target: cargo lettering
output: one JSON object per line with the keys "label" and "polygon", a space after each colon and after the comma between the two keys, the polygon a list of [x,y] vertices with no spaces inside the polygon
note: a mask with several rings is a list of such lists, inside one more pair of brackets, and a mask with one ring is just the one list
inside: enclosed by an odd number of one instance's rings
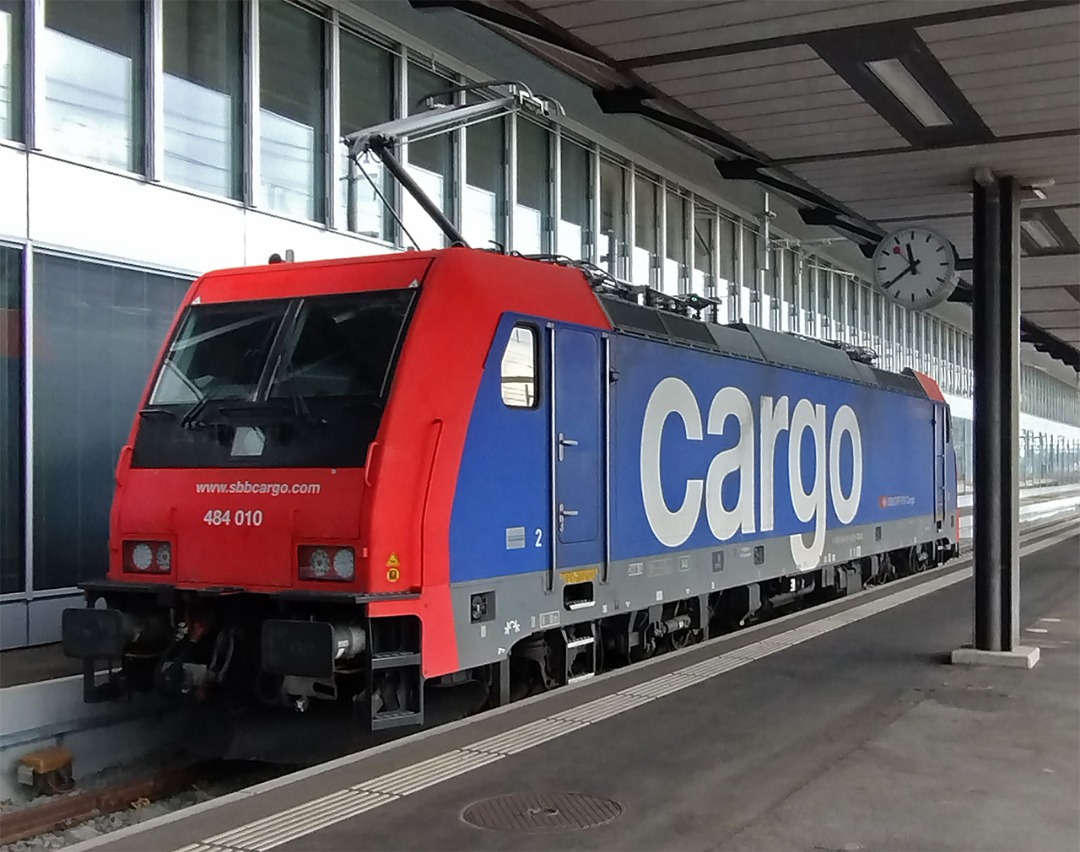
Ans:
{"label": "cargo lettering", "polygon": [[[738,534],[773,531],[775,520],[774,470],[785,460],[776,458],[777,440],[787,431],[787,465],[791,507],[800,522],[814,524],[809,545],[802,533],[789,536],[793,560],[802,571],[818,566],[824,549],[828,504],[842,524],[849,524],[858,512],[863,482],[862,444],[859,421],[851,406],[840,406],[829,419],[826,406],[804,398],[793,402],[786,397],[761,396],[756,419],[749,397],[737,387],[723,387],[713,397],[703,424],[701,407],[689,386],[679,378],[667,377],[658,384],[649,398],[642,426],[640,464],[642,494],[647,520],[656,538],[667,547],[678,547],[688,540],[698,525],[703,501],[708,524],[713,537],[723,542]],[[704,479],[688,478],[677,507],[667,505],[661,483],[662,434],[668,419],[673,416],[680,418],[687,440],[703,441],[706,435],[722,436],[729,425],[738,427],[738,442],[714,455]],[[734,508],[725,507],[722,497],[725,480],[738,476],[738,496]],[[803,437],[808,432],[814,456],[813,475],[806,481],[803,470]],[[842,482],[840,459],[846,449],[852,457],[850,482]],[[755,495],[755,481],[760,483],[760,495]]]}

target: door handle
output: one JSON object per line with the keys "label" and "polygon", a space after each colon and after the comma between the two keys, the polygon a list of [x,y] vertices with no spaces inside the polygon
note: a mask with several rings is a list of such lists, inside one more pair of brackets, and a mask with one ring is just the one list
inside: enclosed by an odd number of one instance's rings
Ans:
{"label": "door handle", "polygon": [[565,518],[579,515],[579,510],[573,510],[565,508],[564,504],[560,503],[559,506],[559,531],[563,532],[565,528]]}
{"label": "door handle", "polygon": [[566,438],[563,433],[559,433],[558,438],[558,458],[561,462],[564,458],[564,448],[570,446],[577,446],[579,442],[576,440]]}

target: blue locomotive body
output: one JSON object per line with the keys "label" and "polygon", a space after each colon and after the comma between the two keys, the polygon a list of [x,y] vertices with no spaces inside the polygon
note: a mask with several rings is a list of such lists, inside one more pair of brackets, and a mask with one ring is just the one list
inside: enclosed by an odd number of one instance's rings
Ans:
{"label": "blue locomotive body", "polygon": [[[613,323],[610,329],[552,322],[543,317],[505,314],[495,331],[476,397],[461,462],[450,527],[450,578],[461,667],[493,664],[520,644],[555,632],[563,645],[594,641],[623,649],[650,645],[649,637],[679,629],[700,638],[719,613],[735,614],[737,622],[806,594],[839,592],[944,561],[958,549],[956,477],[948,408],[934,381],[911,371],[896,374],[874,368],[841,348],[751,327],[714,325],[598,296]],[[515,405],[506,387],[525,386],[524,401]]]}

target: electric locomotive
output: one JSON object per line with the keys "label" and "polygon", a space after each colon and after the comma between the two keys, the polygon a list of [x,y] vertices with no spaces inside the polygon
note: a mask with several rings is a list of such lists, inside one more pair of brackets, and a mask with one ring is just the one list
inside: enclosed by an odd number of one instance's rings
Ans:
{"label": "electric locomotive", "polygon": [[[329,739],[344,749],[591,677],[597,672],[689,644],[802,601],[841,594],[943,562],[958,551],[959,521],[949,409],[935,381],[920,373],[878,370],[867,350],[701,319],[713,303],[699,296],[673,297],[615,280],[588,263],[471,249],[391,153],[396,142],[519,109],[546,114],[549,104],[518,85],[504,98],[423,113],[345,137],[355,166],[371,151],[442,227],[452,248],[423,252],[220,270],[195,280],[179,309],[117,464],[106,578],[84,583],[87,607],[64,610],[62,632],[65,653],[84,661],[84,693],[89,702],[155,689],[211,714],[199,733],[255,731],[250,719],[267,717],[307,759]],[[345,723],[327,737],[329,719]]]}
{"label": "electric locomotive", "polygon": [[889,576],[934,565],[954,554],[958,539],[955,465],[947,406],[934,380],[909,370],[898,375],[875,368],[856,352],[749,326],[722,326],[635,302],[585,267],[465,248],[431,252],[223,270],[197,279],[183,302],[118,462],[107,578],[84,583],[88,607],[65,610],[62,631],[66,653],[86,660],[86,697],[96,701],[140,688],[236,707],[270,704],[289,714],[347,707],[367,730],[413,729],[425,723],[425,702],[470,685],[469,710],[547,689],[701,638],[806,596],[842,593]]}

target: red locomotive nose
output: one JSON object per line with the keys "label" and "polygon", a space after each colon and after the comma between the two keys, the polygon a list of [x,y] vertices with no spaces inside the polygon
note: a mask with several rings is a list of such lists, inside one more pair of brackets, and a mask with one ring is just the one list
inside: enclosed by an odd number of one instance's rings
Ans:
{"label": "red locomotive nose", "polygon": [[[260,589],[289,587],[309,578],[299,577],[297,557],[303,547],[355,548],[359,532],[359,515],[364,486],[363,469],[254,469],[234,471],[198,469],[149,471],[134,469],[129,472],[120,500],[120,539],[146,538],[150,531],[176,542],[170,575],[162,578],[186,587],[238,587]],[[354,582],[367,580],[353,575],[348,578]]]}

